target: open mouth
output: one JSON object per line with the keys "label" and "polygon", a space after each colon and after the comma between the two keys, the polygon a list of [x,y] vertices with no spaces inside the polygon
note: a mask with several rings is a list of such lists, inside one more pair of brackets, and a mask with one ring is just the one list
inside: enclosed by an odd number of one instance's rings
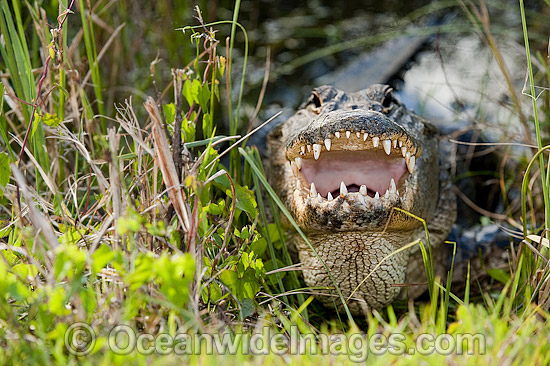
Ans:
{"label": "open mouth", "polygon": [[406,194],[407,180],[415,171],[417,155],[421,152],[414,142],[406,135],[388,137],[368,134],[367,132],[346,130],[332,133],[320,143],[307,144],[296,140],[287,150],[287,156],[297,183],[298,190],[303,198],[309,197],[317,199],[319,203],[329,202],[340,197],[351,195],[362,198],[362,201],[371,200],[393,200],[398,199]]}

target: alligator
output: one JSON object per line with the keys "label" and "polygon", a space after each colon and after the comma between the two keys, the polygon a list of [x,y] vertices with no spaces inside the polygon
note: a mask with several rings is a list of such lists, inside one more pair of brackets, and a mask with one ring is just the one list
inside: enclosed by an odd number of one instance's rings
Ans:
{"label": "alligator", "polygon": [[[312,246],[295,232],[290,233],[289,244],[298,252],[306,284],[312,288],[321,302],[330,307],[344,308],[335,291],[335,284],[339,287],[352,313],[359,314],[369,308],[378,309],[403,296],[416,297],[426,290],[426,276],[420,241],[430,248],[436,267],[441,267],[445,261],[440,258],[448,252],[443,243],[449,233],[456,218],[456,198],[451,186],[450,158],[435,127],[409,110],[395,98],[389,86],[377,84],[353,93],[347,93],[330,85],[315,88],[305,103],[293,116],[270,132],[267,141],[270,181]],[[429,235],[428,240],[422,219],[426,222]]]}

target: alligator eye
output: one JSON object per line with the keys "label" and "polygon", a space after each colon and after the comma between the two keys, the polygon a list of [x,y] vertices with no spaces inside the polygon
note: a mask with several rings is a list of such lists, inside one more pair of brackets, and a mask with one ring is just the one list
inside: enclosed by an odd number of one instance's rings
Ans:
{"label": "alligator eye", "polygon": [[320,113],[322,104],[320,95],[319,94],[315,89],[310,95],[307,101],[306,102],[306,107],[315,113]]}
{"label": "alligator eye", "polygon": [[385,90],[384,95],[382,102],[382,106],[385,108],[389,108],[394,100],[392,94],[393,89],[389,87]]}

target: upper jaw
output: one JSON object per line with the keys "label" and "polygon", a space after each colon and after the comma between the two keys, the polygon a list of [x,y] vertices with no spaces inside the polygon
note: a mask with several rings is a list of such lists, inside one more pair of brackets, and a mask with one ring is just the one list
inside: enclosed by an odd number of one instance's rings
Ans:
{"label": "upper jaw", "polygon": [[344,150],[348,151],[381,148],[389,155],[396,147],[400,153],[404,146],[403,158],[408,151],[411,156],[418,156],[421,152],[421,147],[417,142],[416,137],[409,133],[401,126],[381,113],[376,111],[359,109],[351,111],[333,111],[319,116],[290,139],[286,148],[286,159],[292,162],[296,157],[305,158],[318,158],[321,151]]}

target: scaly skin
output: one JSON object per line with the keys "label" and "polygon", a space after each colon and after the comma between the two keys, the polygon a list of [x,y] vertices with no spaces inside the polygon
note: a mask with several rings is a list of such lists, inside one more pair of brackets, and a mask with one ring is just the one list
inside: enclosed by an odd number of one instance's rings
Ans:
{"label": "scaly skin", "polygon": [[[423,262],[418,245],[396,253],[399,248],[419,238],[427,246],[427,239],[421,221],[393,208],[398,207],[427,221],[437,271],[443,263],[444,250],[441,244],[448,234],[456,217],[456,202],[449,183],[447,156],[439,157],[439,137],[434,127],[407,109],[392,97],[390,88],[382,85],[374,85],[357,93],[347,94],[333,87],[324,86],[315,90],[304,107],[288,120],[273,130],[268,138],[271,183],[318,254],[319,259],[297,233],[290,234],[290,244],[297,249],[307,285],[315,288],[323,304],[342,310],[342,304],[335,294],[334,285],[322,262],[326,265],[346,298],[353,295],[348,305],[353,313],[358,314],[368,307],[379,308],[393,301],[401,291],[413,297],[424,291],[425,286],[405,286],[426,282]],[[345,183],[338,191],[338,183],[340,179]]]}

